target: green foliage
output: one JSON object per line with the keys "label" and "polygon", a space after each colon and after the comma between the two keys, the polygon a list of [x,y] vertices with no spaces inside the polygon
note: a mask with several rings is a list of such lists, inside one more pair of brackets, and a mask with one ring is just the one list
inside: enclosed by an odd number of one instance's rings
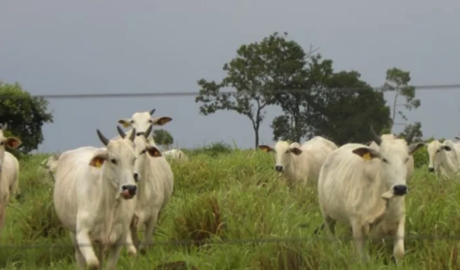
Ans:
{"label": "green foliage", "polygon": [[[213,81],[209,82],[203,79],[197,81],[201,89],[195,101],[203,104],[200,108],[200,113],[204,115],[212,114],[219,110],[230,110],[246,116],[250,119],[255,133],[255,148],[259,143],[259,131],[260,125],[264,119],[265,113],[264,109],[275,102],[274,97],[274,91],[282,87],[287,87],[286,79],[293,81],[290,86],[294,86],[294,82],[303,76],[301,68],[303,65],[305,55],[301,47],[295,43],[286,40],[287,33],[280,35],[276,32],[261,41],[243,45],[237,50],[237,56],[228,63],[224,65],[223,70],[228,74],[221,82],[217,83]],[[237,94],[220,93],[220,90],[227,87],[236,88]]]}
{"label": "green foliage", "polygon": [[[370,250],[371,260],[365,266],[356,260],[352,241],[341,240],[335,245],[325,239],[325,231],[317,239],[313,232],[322,222],[316,189],[298,189],[290,190],[273,169],[273,156],[259,151],[239,150],[215,157],[199,151],[191,154],[190,162],[182,165],[172,164],[175,181],[174,193],[160,218],[154,238],[157,245],[145,256],[139,256],[135,261],[123,251],[117,269],[154,269],[159,265],[180,261],[197,269],[383,269],[393,269],[392,252],[392,241],[367,244],[366,250]],[[12,200],[7,210],[6,224],[1,236],[1,245],[9,245],[0,251],[0,267],[7,270],[20,269],[50,270],[75,269],[74,251],[67,233],[63,233],[54,211],[46,207],[52,200],[52,184],[46,184],[37,178],[37,165],[45,159],[46,155],[32,156],[25,161],[20,161],[21,171],[19,184],[25,199],[18,201]],[[458,199],[460,195],[460,186],[454,181],[439,181],[423,167],[415,170],[406,199],[405,247],[407,251],[402,269],[458,269],[460,265],[455,261],[459,245],[447,243],[444,238],[433,240],[434,236],[460,235]],[[227,241],[227,243],[194,245],[180,240]],[[338,223],[337,228],[338,237],[349,236],[349,229]],[[287,239],[287,241],[268,241],[264,239]],[[422,236],[430,237],[430,241],[423,240]],[[170,241],[176,244],[163,244]],[[31,248],[32,244],[40,247]],[[262,238],[262,242],[254,241]]]}
{"label": "green foliage", "polygon": [[[48,101],[41,97],[33,97],[17,83],[13,84],[4,83],[0,81],[0,124],[7,123],[10,134],[18,137],[22,142],[22,143],[17,150],[22,153],[28,153],[37,149],[39,144],[43,142],[42,126],[46,123],[52,123],[53,119],[52,114],[47,112]],[[18,152],[11,151],[13,154]]]}
{"label": "green foliage", "polygon": [[153,131],[153,138],[156,143],[157,144],[164,147],[165,148],[167,148],[174,143],[174,140],[171,134],[167,131],[163,129],[157,129]]}
{"label": "green foliage", "polygon": [[415,91],[415,87],[409,85],[411,79],[409,71],[404,71],[400,69],[396,68],[392,68],[387,70],[386,75],[386,81],[382,91],[394,91],[395,93],[392,112],[392,125],[396,124],[395,123],[396,113],[398,113],[403,119],[407,121],[407,117],[403,111],[397,111],[398,104],[397,103],[399,97],[404,97],[406,101],[404,105],[405,108],[410,111],[410,110],[418,108],[421,104],[420,100],[415,98],[416,93]]}
{"label": "green foliage", "polygon": [[227,154],[231,152],[232,151],[232,147],[224,142],[216,142],[199,148],[198,148],[193,151],[193,154],[204,154],[212,157],[216,157],[222,154]]}
{"label": "green foliage", "polygon": [[309,102],[311,108],[306,112],[305,121],[309,123],[311,136],[320,135],[329,139],[340,145],[350,142],[366,142],[372,140],[372,135],[369,128],[371,124],[376,131],[386,128],[389,121],[389,109],[385,104],[385,100],[381,92],[374,91],[370,85],[360,79],[360,74],[355,71],[342,71],[337,73],[332,73],[325,81],[322,88],[315,91],[313,97]]}

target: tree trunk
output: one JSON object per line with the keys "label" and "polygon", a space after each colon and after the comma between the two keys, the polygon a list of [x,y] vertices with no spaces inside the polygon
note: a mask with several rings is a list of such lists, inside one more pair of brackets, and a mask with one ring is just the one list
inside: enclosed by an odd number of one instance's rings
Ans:
{"label": "tree trunk", "polygon": [[258,124],[254,126],[255,138],[255,150],[257,150],[259,143],[259,126]]}

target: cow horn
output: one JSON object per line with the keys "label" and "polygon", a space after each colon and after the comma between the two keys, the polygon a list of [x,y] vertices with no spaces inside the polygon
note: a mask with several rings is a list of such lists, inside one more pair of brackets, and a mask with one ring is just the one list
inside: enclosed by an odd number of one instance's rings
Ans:
{"label": "cow horn", "polygon": [[152,130],[153,126],[151,124],[145,133],[144,132],[144,137],[147,138],[148,138]]}
{"label": "cow horn", "polygon": [[153,109],[150,111],[150,115],[154,115],[153,114],[156,110],[157,109]]}
{"label": "cow horn", "polygon": [[133,142],[136,135],[136,131],[134,127],[131,131],[131,133],[129,139],[129,140]]}
{"label": "cow horn", "polygon": [[99,129],[97,129],[97,133],[99,138],[104,145],[107,146],[109,142],[109,140],[101,133]]}
{"label": "cow horn", "polygon": [[411,143],[414,137],[416,130],[417,132],[417,126],[416,128],[415,124],[409,133],[406,137],[405,139],[408,145]]}
{"label": "cow horn", "polygon": [[126,136],[125,132],[118,126],[117,125],[117,130],[120,136],[120,137],[124,139]]}
{"label": "cow horn", "polygon": [[378,135],[377,134],[374,129],[372,124],[370,127],[370,131],[371,131],[373,138],[374,136],[373,140],[379,145],[381,144],[381,140],[382,141],[380,136]]}

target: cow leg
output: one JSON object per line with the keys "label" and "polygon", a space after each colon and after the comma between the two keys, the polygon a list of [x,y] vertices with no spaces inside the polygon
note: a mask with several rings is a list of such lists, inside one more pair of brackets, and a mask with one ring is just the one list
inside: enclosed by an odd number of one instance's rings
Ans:
{"label": "cow leg", "polygon": [[365,252],[364,247],[365,247],[366,237],[366,228],[365,228],[360,224],[358,222],[354,222],[352,225],[353,241],[358,254],[359,254],[362,260],[367,261],[369,260],[369,258]]}
{"label": "cow leg", "polygon": [[405,220],[404,216],[400,221],[397,228],[395,235],[394,242],[393,254],[397,265],[401,264],[404,257],[404,252],[405,254],[404,248]]}
{"label": "cow leg", "polygon": [[158,211],[154,213],[153,212],[152,216],[148,222],[146,222],[144,237],[144,241],[142,242],[140,246],[140,250],[141,254],[145,254],[150,247],[153,243],[153,236],[158,218]]}
{"label": "cow leg", "polygon": [[97,256],[99,263],[99,270],[102,270],[104,261],[105,247],[105,245],[101,243],[98,243],[97,246]]}
{"label": "cow leg", "polygon": [[[92,242],[87,231],[81,231],[77,232],[76,239],[77,242],[80,248],[81,253],[84,258],[87,265],[90,270],[98,270],[99,268],[99,262],[97,258],[93,248],[91,244]],[[77,226],[78,228],[78,223]]]}
{"label": "cow leg", "polygon": [[85,259],[82,254],[78,245],[78,244],[75,233],[71,232],[70,235],[73,245],[74,243],[75,249],[75,256],[77,267],[80,270],[85,270],[86,266],[86,262]]}
{"label": "cow leg", "polygon": [[128,251],[128,255],[135,257],[137,256],[137,248],[139,244],[139,240],[137,234],[137,228],[133,226],[130,226],[130,228],[128,230],[126,238],[126,242]]}
{"label": "cow leg", "polygon": [[137,251],[139,247],[140,242],[138,237],[137,228],[139,220],[139,216],[135,213],[129,227],[127,235],[127,242],[128,254],[133,257],[137,257]]}
{"label": "cow leg", "polygon": [[[117,262],[120,256],[121,250],[123,246],[122,243],[121,243],[118,242],[113,245],[109,247],[108,252],[107,260],[106,265],[106,269],[109,270],[115,270]],[[123,237],[125,238],[120,238],[123,239],[128,237]]]}

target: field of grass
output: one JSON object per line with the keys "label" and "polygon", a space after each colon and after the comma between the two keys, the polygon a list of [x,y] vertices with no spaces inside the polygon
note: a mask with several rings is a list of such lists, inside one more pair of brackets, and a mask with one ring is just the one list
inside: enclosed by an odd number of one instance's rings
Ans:
{"label": "field of grass", "polygon": [[[211,152],[203,151],[189,152],[190,164],[172,164],[175,180],[175,189],[171,200],[159,223],[155,236],[156,245],[145,255],[134,259],[127,256],[125,249],[118,263],[118,269],[154,269],[159,265],[170,262],[185,261],[189,267],[168,269],[213,269],[217,270],[236,269],[284,269],[288,270],[305,269],[373,269],[394,269],[391,242],[370,245],[372,261],[365,265],[359,264],[354,257],[352,241],[343,240],[335,248],[325,237],[325,232],[317,236],[312,233],[322,222],[318,206],[316,190],[290,190],[273,169],[274,157],[265,153],[242,150]],[[67,232],[62,229],[55,215],[52,203],[52,186],[42,182],[36,173],[38,165],[47,155],[37,155],[21,161],[20,187],[22,197],[11,201],[7,211],[7,222],[0,241],[0,267],[6,269],[76,269],[73,250]],[[439,181],[423,167],[415,171],[406,200],[407,207],[406,226],[406,257],[403,269],[421,270],[460,269],[458,258],[459,241],[455,239],[433,239],[437,236],[460,235],[460,186],[454,181]],[[200,244],[185,242],[179,240],[202,240]],[[339,227],[339,233],[348,233],[343,227]],[[274,241],[283,237],[286,241]],[[419,236],[429,236],[426,240]],[[212,243],[204,243],[209,239]]]}

